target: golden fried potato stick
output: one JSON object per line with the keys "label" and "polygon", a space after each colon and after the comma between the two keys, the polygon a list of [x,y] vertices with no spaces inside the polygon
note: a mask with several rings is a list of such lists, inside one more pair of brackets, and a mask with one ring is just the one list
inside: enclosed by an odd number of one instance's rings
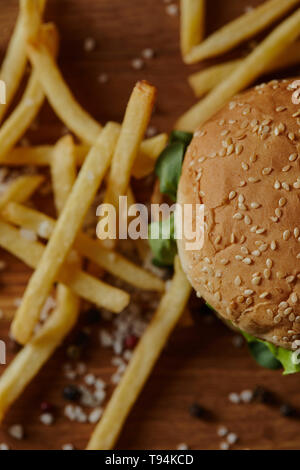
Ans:
{"label": "golden fried potato stick", "polygon": [[94,145],[98,138],[102,128],[100,124],[91,117],[78,103],[71,92],[55,62],[44,45],[34,41],[27,46],[27,50],[29,58],[38,76],[44,92],[57,115],[65,124],[76,135],[84,142],[90,145]]}
{"label": "golden fried potato stick", "polygon": [[[33,122],[37,115],[44,101],[45,95],[39,81],[38,73],[33,70],[30,77],[25,91],[19,103],[0,129],[0,163],[2,163],[4,158],[13,148]],[[54,24],[50,23],[42,26],[39,36],[40,40],[48,49],[50,54],[54,56],[57,54],[58,46],[58,33]]]}
{"label": "golden fried potato stick", "polygon": [[[64,265],[55,279],[68,287],[79,296],[101,308],[105,308],[115,313],[119,313],[129,304],[130,296],[124,291],[109,285],[76,268],[72,262]],[[41,243],[28,240],[20,236],[20,231],[0,219],[0,246],[7,251],[18,258],[33,269],[37,268],[45,250],[45,246]]]}
{"label": "golden fried potato stick", "polygon": [[156,94],[156,89],[145,81],[141,81],[136,84],[129,100],[126,111],[117,145],[113,156],[111,168],[109,175],[107,190],[105,197],[105,202],[113,204],[118,209],[119,196],[126,194],[130,179],[131,170],[138,153],[139,148],[148,125],[151,116]]}
{"label": "golden fried potato stick", "polygon": [[[149,240],[141,239],[142,238],[135,240],[136,248],[140,259],[144,264],[148,258],[149,258],[151,250],[148,241]],[[127,193],[127,197],[128,207],[132,206],[132,205],[136,204],[136,202],[134,194],[131,187],[129,187]]]}
{"label": "golden fried potato stick", "polygon": [[[134,163],[132,170],[132,175],[138,179],[143,178],[148,175],[153,171],[156,161],[162,151],[166,145],[168,138],[167,134],[163,133],[154,137],[146,139],[141,143],[138,155]],[[47,166],[51,164],[53,146],[49,145],[41,145],[43,146],[25,147],[16,147],[7,154],[5,153],[1,159],[1,163],[9,167],[33,165],[36,166]],[[75,145],[75,152],[77,166],[82,166],[90,147],[86,145]]]}
{"label": "golden fried potato stick", "polygon": [[293,43],[300,33],[300,8],[296,12],[283,22],[276,28],[270,34],[256,49],[245,58],[241,65],[229,75],[226,79],[201,101],[188,110],[176,123],[176,128],[181,130],[193,132],[197,127],[202,124],[215,114],[230,98],[248,86],[258,77],[263,73],[268,64],[272,63],[285,50]]}
{"label": "golden fried potato stick", "polygon": [[132,176],[138,179],[144,178],[153,172],[155,165],[156,161],[163,150],[167,146],[168,136],[165,132],[154,137],[146,139],[141,143],[139,152],[133,164],[132,169]]}
{"label": "golden fried potato stick", "polygon": [[[205,95],[231,74],[238,66],[242,64],[244,59],[240,59],[236,60],[230,61],[209,67],[199,72],[190,75],[188,79],[189,83],[195,94],[199,98]],[[296,42],[289,47],[284,53],[265,68],[264,73],[267,73],[279,70],[300,64],[300,43]]]}
{"label": "golden fried potato stick", "polygon": [[265,29],[292,9],[300,0],[268,0],[261,5],[239,17],[226,25],[211,35],[200,44],[195,47],[183,58],[188,65],[208,58],[217,56],[230,50],[234,47]]}
{"label": "golden fried potato stick", "polygon": [[54,197],[57,213],[60,214],[67,200],[76,179],[76,171],[75,148],[73,139],[69,134],[59,140],[54,148],[50,169],[51,169],[51,173]]}
{"label": "golden fried potato stick", "polygon": [[[10,167],[21,166],[39,166],[43,167],[51,165],[52,156],[54,148],[54,145],[40,145],[42,146],[16,147],[13,149],[1,159],[1,163],[6,166]],[[83,163],[90,149],[90,147],[86,145],[75,145],[75,150],[76,162],[77,166],[82,166]]]}
{"label": "golden fried potato stick", "polygon": [[128,102],[117,145],[115,150],[109,175],[105,197],[104,204],[112,204],[116,209],[118,214],[119,202],[119,197],[126,195],[129,184],[133,164],[138,154],[138,151],[150,119],[156,95],[156,88],[144,81],[140,81],[135,86]]}
{"label": "golden fried potato stick", "polygon": [[44,180],[44,177],[41,175],[22,175],[11,182],[6,190],[0,197],[0,211],[6,206],[8,202],[13,201],[21,203],[27,201],[36,190],[40,186]]}
{"label": "golden fried potato stick", "polygon": [[98,141],[91,149],[83,165],[67,202],[57,222],[54,230],[36,270],[33,274],[28,284],[20,306],[12,323],[11,331],[13,336],[19,343],[24,344],[29,340],[39,317],[40,311],[51,289],[55,279],[63,265],[81,227],[85,216],[108,169],[119,134],[119,129],[112,123],[108,123],[100,134]]}
{"label": "golden fried potato stick", "polygon": [[[116,277],[140,289],[154,291],[163,292],[165,286],[163,281],[153,274],[143,269],[116,252],[106,249],[96,240],[91,239],[88,235],[82,233],[77,236],[74,244],[74,248],[79,253],[105,270]],[[55,227],[55,220],[44,214],[38,211],[16,203],[11,202],[2,210],[2,217],[7,221],[13,224],[27,229],[32,231],[43,238],[49,238]]]}
{"label": "golden fried potato stick", "polygon": [[205,0],[180,0],[180,40],[182,57],[184,58],[190,51],[202,41],[204,37],[205,21]]}
{"label": "golden fried potato stick", "polygon": [[71,330],[77,321],[79,309],[79,303],[78,298],[60,285],[57,290],[57,307],[42,327],[29,343],[20,351],[5,370],[0,379],[0,420],[1,422],[9,407],[13,404],[51,356],[55,350],[62,342],[65,337]]}
{"label": "golden fried potato stick", "polygon": [[179,259],[175,258],[175,273],[169,288],[162,298],[159,306],[153,318],[139,342],[135,350],[127,368],[120,382],[116,388],[108,404],[100,421],[96,427],[91,437],[87,447],[88,450],[109,450],[113,448],[121,431],[127,417],[138,397],[156,362],[169,337],[185,308],[191,292],[191,287],[180,265]]}
{"label": "golden fried potato stick", "polygon": [[27,59],[26,54],[26,41],[35,37],[39,29],[41,23],[41,19],[45,6],[46,0],[19,0],[19,13],[17,21],[0,70],[0,78],[6,85],[6,104],[1,104],[0,109],[0,122],[1,122],[14,96],[16,91],[19,86],[25,71],[26,63]]}

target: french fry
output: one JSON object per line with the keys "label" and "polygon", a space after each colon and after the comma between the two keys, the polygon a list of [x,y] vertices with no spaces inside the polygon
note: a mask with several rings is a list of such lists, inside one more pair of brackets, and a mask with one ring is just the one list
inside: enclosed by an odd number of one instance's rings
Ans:
{"label": "french fry", "polygon": [[[43,146],[27,147],[16,147],[8,153],[3,155],[1,159],[1,163],[9,167],[33,165],[36,166],[46,166],[51,165],[53,146],[47,145],[41,145]],[[167,134],[163,133],[154,137],[144,140],[141,144],[138,155],[134,163],[132,170],[132,175],[138,179],[145,177],[152,172],[158,157],[166,145],[168,138]],[[75,145],[76,166],[82,166],[90,148],[88,145]]]}
{"label": "french fry", "polygon": [[[200,98],[206,94],[219,84],[223,80],[227,78],[239,65],[241,65],[244,59],[240,59],[231,61],[209,67],[202,71],[190,75],[188,81],[196,96]],[[300,45],[298,42],[293,44],[285,51],[283,55],[279,57],[264,70],[264,73],[268,73],[290,67],[295,65],[300,64]]]}
{"label": "french fry", "polygon": [[108,123],[101,133],[97,143],[90,151],[86,159],[66,204],[58,220],[54,231],[44,252],[37,269],[33,274],[28,284],[20,306],[12,323],[11,331],[17,341],[24,345],[29,340],[39,315],[40,310],[48,295],[55,279],[63,265],[83,222],[85,216],[108,169],[119,133],[119,129],[112,123]]}
{"label": "french fry", "polygon": [[193,132],[197,127],[202,124],[216,113],[229,99],[252,83],[265,69],[268,64],[269,64],[293,43],[300,33],[300,8],[296,12],[283,22],[251,53],[244,60],[241,65],[228,76],[228,78],[221,83],[208,95],[189,110],[177,121],[176,126],[177,129],[189,131]]}
{"label": "french fry", "polygon": [[[42,146],[26,147],[16,147],[13,149],[1,159],[1,163],[9,167],[22,166],[39,166],[43,167],[51,165],[52,156],[54,147],[50,145],[40,145]],[[82,166],[83,163],[89,151],[90,147],[85,145],[75,145],[75,153],[77,166]]]}
{"label": "french fry", "polygon": [[76,179],[76,171],[75,150],[73,140],[71,136],[67,135],[59,140],[54,149],[52,157],[51,167],[51,172],[55,204],[58,214],[60,214],[71,191],[71,189]]}
{"label": "french fry", "polygon": [[[138,238],[140,239],[135,240],[136,247],[140,260],[144,263],[148,259],[150,251],[150,247],[148,241],[144,239]],[[127,193],[128,207],[132,206],[132,205],[136,204],[135,196],[134,195],[131,187],[129,187]]]}
{"label": "french fry", "polygon": [[294,7],[298,2],[298,0],[268,0],[258,7],[227,24],[210,36],[200,44],[195,47],[183,58],[188,65],[224,53],[263,30],[273,23]]}
{"label": "french fry", "polygon": [[[128,294],[124,291],[111,286],[91,276],[80,270],[72,264],[65,264],[57,276],[55,280],[60,282],[68,287],[79,296],[100,307],[105,308],[115,313],[119,313],[128,305],[130,298]],[[46,249],[42,243],[27,240],[26,238],[21,237],[18,230],[5,222],[0,220],[0,246],[18,258],[31,268],[36,269]]]}
{"label": "french fry", "polygon": [[22,175],[14,180],[8,187],[6,191],[1,195],[0,200],[0,211],[6,206],[8,202],[13,201],[21,203],[27,201],[40,185],[44,181],[44,177],[40,175]]}
{"label": "french fry", "polygon": [[140,149],[138,155],[133,164],[132,169],[132,176],[138,179],[144,178],[153,172],[155,165],[157,159],[165,147],[167,143],[168,139],[168,134],[164,133],[151,138],[144,140],[141,144]]}
{"label": "french fry", "polygon": [[[108,250],[99,244],[97,240],[94,240],[82,233],[77,236],[73,247],[83,256],[87,258],[114,276],[138,288],[145,290],[164,292],[164,282],[156,276],[141,268],[114,251]],[[45,238],[49,238],[55,227],[55,220],[44,214],[33,209],[11,202],[2,210],[2,215],[5,220],[15,225],[28,229]],[[41,227],[47,227],[46,233],[41,232]]]}
{"label": "french fry", "polygon": [[100,124],[91,117],[79,104],[75,99],[63,78],[62,75],[55,62],[44,45],[34,42],[27,46],[28,56],[39,77],[40,82],[49,101],[52,107],[58,116],[65,124],[68,128],[84,142],[89,144],[94,145],[98,138],[102,128]]}
{"label": "french fry", "polygon": [[181,267],[178,258],[175,259],[175,274],[168,290],[164,295],[156,312],[146,331],[137,346],[128,366],[120,382],[116,388],[105,410],[100,422],[96,427],[91,437],[87,447],[88,450],[109,450],[113,448],[129,413],[149,376],[168,338],[184,310],[191,292],[191,288]]}
{"label": "french fry", "polygon": [[[24,134],[36,117],[44,101],[44,93],[39,81],[38,75],[36,71],[33,71],[27,85],[26,89],[20,102],[6,121],[5,121],[0,130],[0,162],[2,162],[4,156],[8,154],[11,150]],[[55,56],[58,48],[58,35],[57,30],[54,24],[51,23],[43,25],[41,29],[40,39],[42,42],[48,49],[51,55]]]}
{"label": "french fry", "polygon": [[191,51],[193,47],[198,45],[202,41],[204,37],[205,19],[205,0],[180,0],[180,8],[181,12],[180,19],[180,34],[181,52],[183,58]]}
{"label": "french fry", "polygon": [[132,167],[137,156],[139,148],[150,119],[154,103],[156,92],[155,88],[146,82],[142,81],[137,83],[132,93],[128,103],[118,142],[113,156],[111,169],[109,174],[107,190],[104,202],[113,204],[118,209],[119,196],[126,194],[129,184]]}
{"label": "french fry", "polygon": [[0,122],[1,122],[9,106],[22,79],[25,69],[27,59],[26,56],[26,41],[30,38],[34,38],[37,33],[40,26],[41,18],[45,5],[45,0],[19,0],[19,13],[15,28],[9,44],[7,50],[6,54],[1,67],[0,74],[0,78],[6,85],[6,104],[1,104],[0,109]]}
{"label": "french fry", "polygon": [[77,296],[72,295],[69,290],[63,290],[61,284],[57,290],[57,307],[39,331],[34,337],[16,356],[5,370],[0,379],[0,420],[1,422],[6,412],[22,393],[27,386],[37,374],[63,340],[71,330],[77,321],[79,310],[79,304]]}

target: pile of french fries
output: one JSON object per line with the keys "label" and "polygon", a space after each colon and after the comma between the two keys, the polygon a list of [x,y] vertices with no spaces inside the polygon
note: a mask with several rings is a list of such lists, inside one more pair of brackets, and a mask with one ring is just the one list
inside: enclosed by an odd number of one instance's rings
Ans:
{"label": "pile of french fries", "polygon": [[[0,71],[0,77],[7,85],[6,104],[0,106],[0,164],[8,168],[34,166],[37,174],[24,174],[12,180],[6,191],[0,197],[0,247],[24,262],[33,272],[11,325],[11,336],[24,347],[6,368],[0,378],[0,421],[78,321],[81,298],[118,315],[130,302],[129,292],[109,284],[85,271],[83,259],[90,260],[106,272],[136,288],[159,292],[162,296],[161,302],[146,332],[140,341],[126,370],[88,444],[88,449],[112,449],[126,418],[176,323],[185,309],[191,289],[177,259],[173,278],[167,291],[163,280],[118,253],[118,242],[107,245],[84,231],[84,220],[100,188],[105,187],[105,202],[113,204],[118,212],[119,196],[128,195],[131,202],[135,199],[130,187],[131,177],[143,178],[152,172],[157,158],[165,146],[168,137],[165,133],[143,141],[150,119],[156,95],[156,89],[145,81],[138,82],[132,91],[122,124],[110,122],[103,126],[90,116],[75,99],[56,63],[59,46],[58,32],[54,23],[44,23],[43,18],[46,0],[20,0],[19,16]],[[31,147],[16,146],[34,121],[46,99],[62,122],[78,139],[79,145],[70,134],[60,138],[56,144]],[[57,215],[55,219],[33,208],[29,200],[46,180],[38,170],[45,167],[50,169],[52,192]],[[45,322],[40,326],[40,313],[52,289],[56,288],[56,307]],[[31,71],[23,96],[9,115],[8,110],[23,79],[28,61],[31,65]],[[35,241],[21,235],[21,228],[37,235]],[[138,244],[137,250],[142,258],[146,257],[145,244]]]}
{"label": "pile of french fries", "polygon": [[[245,57],[237,60],[221,63],[193,74],[188,79],[196,97],[203,99],[193,106],[178,119],[175,128],[192,132],[216,113],[230,98],[250,85],[263,74],[298,64],[300,57],[300,44],[294,42],[300,36],[300,9],[298,9],[277,26],[272,32]],[[206,59],[215,58],[229,51],[268,28],[300,4],[299,0],[267,0],[258,7],[247,12],[204,39],[205,9],[204,0],[181,0],[181,48],[183,60],[187,64],[193,64]]]}

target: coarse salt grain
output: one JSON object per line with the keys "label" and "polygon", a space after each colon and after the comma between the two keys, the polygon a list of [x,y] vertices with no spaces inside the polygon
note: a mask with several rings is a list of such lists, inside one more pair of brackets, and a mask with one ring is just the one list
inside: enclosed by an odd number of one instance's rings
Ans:
{"label": "coarse salt grain", "polygon": [[52,231],[50,223],[48,221],[44,221],[42,222],[41,222],[38,228],[38,235],[42,238],[46,238],[46,239],[51,235]]}
{"label": "coarse salt grain", "polygon": [[240,396],[241,400],[245,403],[250,403],[252,401],[253,397],[253,392],[250,390],[245,390],[241,392]]}
{"label": "coarse salt grain", "polygon": [[48,426],[52,425],[54,421],[54,416],[50,413],[44,413],[40,415],[40,422],[45,425]]}
{"label": "coarse salt grain", "polygon": [[240,396],[236,393],[233,392],[229,394],[228,398],[231,403],[238,404],[240,403]]}
{"label": "coarse salt grain", "polygon": [[105,73],[101,73],[98,77],[98,82],[102,84],[104,84],[108,82],[108,78],[109,79],[107,74]]}
{"label": "coarse salt grain", "polygon": [[221,450],[228,450],[229,448],[229,444],[226,442],[221,442],[220,447]]}
{"label": "coarse salt grain", "polygon": [[19,424],[15,424],[15,425],[10,426],[8,430],[9,435],[14,438],[18,440],[22,440],[24,436],[24,430],[23,426]]}
{"label": "coarse salt grain", "polygon": [[154,57],[154,53],[155,54],[153,49],[151,48],[145,48],[142,52],[141,54],[144,59],[151,59]]}
{"label": "coarse salt grain", "polygon": [[94,38],[89,37],[85,39],[84,44],[84,50],[88,52],[90,52],[94,50],[96,45],[96,42]]}
{"label": "coarse salt grain", "polygon": [[228,429],[224,426],[220,426],[217,431],[218,436],[223,437],[227,435],[228,433]]}
{"label": "coarse salt grain", "polygon": [[66,445],[65,443],[62,447],[62,450],[74,450],[74,446],[72,444],[68,443]]}
{"label": "coarse salt grain", "polygon": [[171,4],[166,6],[166,13],[171,16],[176,16],[178,14],[178,10],[179,10],[177,5],[175,4]]}
{"label": "coarse salt grain", "polygon": [[9,446],[5,443],[0,443],[0,450],[10,450]]}
{"label": "coarse salt grain", "polygon": [[229,433],[227,436],[227,442],[230,444],[235,444],[237,442],[238,438],[238,436],[234,433]]}
{"label": "coarse salt grain", "polygon": [[88,420],[89,422],[94,424],[98,422],[103,412],[104,411],[100,408],[95,408],[89,415]]}
{"label": "coarse salt grain", "polygon": [[20,231],[20,235],[22,238],[33,242],[37,240],[37,236],[36,233],[31,230],[25,229],[26,228],[21,228]]}
{"label": "coarse salt grain", "polygon": [[143,68],[144,64],[143,60],[139,58],[136,58],[132,60],[131,64],[133,69],[137,70],[141,70]]}
{"label": "coarse salt grain", "polygon": [[177,450],[187,450],[189,449],[186,443],[181,443],[177,446]]}

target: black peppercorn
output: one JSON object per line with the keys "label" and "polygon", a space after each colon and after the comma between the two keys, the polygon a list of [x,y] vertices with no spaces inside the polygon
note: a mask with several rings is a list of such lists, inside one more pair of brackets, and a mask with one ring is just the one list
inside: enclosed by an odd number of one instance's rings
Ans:
{"label": "black peppercorn", "polygon": [[290,417],[295,415],[295,409],[289,404],[285,403],[280,406],[280,411],[281,415],[286,417]]}
{"label": "black peppercorn", "polygon": [[202,418],[204,416],[205,412],[204,408],[199,405],[200,404],[194,403],[190,406],[189,411],[191,415],[192,416],[198,418]]}
{"label": "black peppercorn", "polygon": [[79,388],[75,385],[71,385],[73,384],[66,386],[63,390],[63,398],[67,400],[74,401],[75,401],[79,400],[81,396],[81,392]]}

